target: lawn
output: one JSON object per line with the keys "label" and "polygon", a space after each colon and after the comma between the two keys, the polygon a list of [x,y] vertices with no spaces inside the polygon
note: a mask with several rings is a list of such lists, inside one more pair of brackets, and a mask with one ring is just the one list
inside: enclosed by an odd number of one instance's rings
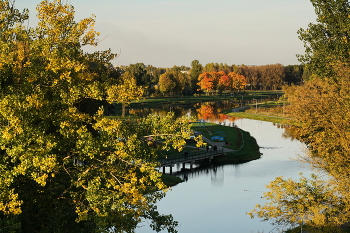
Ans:
{"label": "lawn", "polygon": [[202,135],[210,140],[212,136],[219,136],[223,131],[224,133],[224,141],[228,143],[229,144],[224,147],[226,148],[234,150],[238,149],[242,144],[242,136],[239,129],[234,127],[223,126],[223,125],[212,124],[204,127],[200,127],[196,126],[192,127],[193,130],[201,133],[201,135]]}
{"label": "lawn", "polygon": [[221,131],[225,131],[225,140],[230,144],[224,147],[229,149],[236,150],[240,148],[244,142],[243,148],[237,152],[226,153],[226,155],[215,157],[216,158],[212,161],[217,164],[233,164],[245,162],[257,159],[259,159],[261,154],[260,155],[259,147],[254,137],[251,136],[249,132],[244,131],[238,128],[220,125],[210,125],[212,126],[200,127],[193,127],[194,130],[201,132],[204,137],[211,138],[212,132]]}

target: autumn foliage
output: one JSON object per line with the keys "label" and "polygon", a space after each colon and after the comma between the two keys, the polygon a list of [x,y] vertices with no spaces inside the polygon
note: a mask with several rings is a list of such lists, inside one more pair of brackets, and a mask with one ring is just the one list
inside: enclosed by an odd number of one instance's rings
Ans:
{"label": "autumn foliage", "polygon": [[217,72],[205,72],[199,75],[198,80],[199,80],[198,84],[202,90],[206,92],[207,94],[212,93],[216,91],[228,91],[239,92],[243,90],[247,84],[246,78],[242,75],[237,74],[233,72],[231,72],[226,75],[224,71],[221,71]]}

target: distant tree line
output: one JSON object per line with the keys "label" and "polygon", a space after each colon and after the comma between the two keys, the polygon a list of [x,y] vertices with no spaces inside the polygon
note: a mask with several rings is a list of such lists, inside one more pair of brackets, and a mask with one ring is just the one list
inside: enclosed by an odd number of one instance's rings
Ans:
{"label": "distant tree line", "polygon": [[297,85],[308,79],[309,73],[304,67],[304,65],[292,65],[284,66],[280,64],[258,65],[260,66],[246,65],[229,65],[221,63],[209,63],[204,66],[197,60],[191,62],[191,67],[181,66],[175,66],[171,68],[165,68],[155,67],[151,65],[146,65],[142,63],[131,64],[130,66],[118,68],[124,76],[133,77],[136,81],[136,85],[145,87],[145,96],[162,96],[185,95],[192,95],[196,93],[207,92],[215,92],[219,93],[226,92],[237,92],[245,90],[275,90],[282,89],[282,86],[295,84]]}

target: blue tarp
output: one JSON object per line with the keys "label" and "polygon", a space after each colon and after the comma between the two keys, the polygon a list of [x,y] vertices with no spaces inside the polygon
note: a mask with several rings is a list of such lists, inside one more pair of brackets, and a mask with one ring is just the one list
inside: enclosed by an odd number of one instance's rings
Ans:
{"label": "blue tarp", "polygon": [[210,138],[212,139],[210,140],[215,141],[224,141],[224,138],[220,136],[214,136]]}

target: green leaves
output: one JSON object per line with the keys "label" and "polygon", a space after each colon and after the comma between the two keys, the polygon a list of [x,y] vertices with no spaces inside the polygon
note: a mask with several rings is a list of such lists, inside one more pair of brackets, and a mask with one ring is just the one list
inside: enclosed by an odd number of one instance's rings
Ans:
{"label": "green leaves", "polygon": [[299,60],[302,62],[307,63],[312,72],[322,77],[333,75],[332,68],[335,63],[333,62],[348,62],[350,49],[349,44],[350,19],[348,16],[350,12],[349,4],[347,0],[337,0],[332,2],[325,0],[311,0],[317,15],[317,23],[310,23],[308,28],[306,30],[302,29],[298,30],[299,37],[304,43],[306,55],[299,55]]}
{"label": "green leaves", "polygon": [[[117,55],[108,50],[91,54],[83,53],[82,45],[96,45],[98,33],[94,31],[94,17],[74,22],[74,7],[55,0],[41,2],[37,7],[39,22],[36,28],[25,28],[23,22],[27,17],[27,12],[20,13],[7,1],[0,1],[0,21],[5,23],[0,24],[0,105],[0,212],[0,228],[17,226],[10,229],[26,232],[108,232],[109,228],[114,227],[116,232],[132,232],[139,222],[149,218],[156,223],[156,229],[168,228],[173,233],[176,225],[171,216],[160,215],[156,210],[155,203],[164,196],[166,189],[160,178],[160,173],[156,171],[157,151],[160,147],[181,149],[185,139],[191,135],[189,119],[176,119],[170,114],[164,118],[152,116],[145,119],[125,120],[110,119],[104,116],[105,107],[114,102],[126,103],[140,98],[143,94],[144,89],[137,85],[137,81],[129,76],[122,78],[112,67],[110,61]],[[159,147],[150,146],[144,138],[150,137],[159,142]]]}

